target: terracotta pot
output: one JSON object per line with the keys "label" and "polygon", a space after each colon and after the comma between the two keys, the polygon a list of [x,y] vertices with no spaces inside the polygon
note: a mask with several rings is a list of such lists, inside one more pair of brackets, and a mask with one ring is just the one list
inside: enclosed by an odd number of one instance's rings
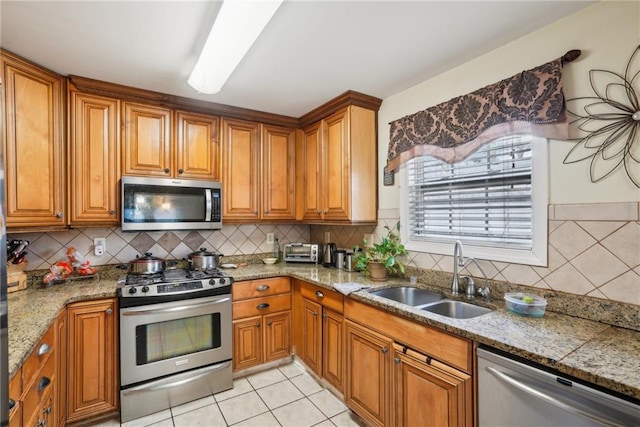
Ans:
{"label": "terracotta pot", "polygon": [[370,279],[374,281],[387,281],[387,271],[383,263],[379,262],[369,262],[368,267],[370,274]]}

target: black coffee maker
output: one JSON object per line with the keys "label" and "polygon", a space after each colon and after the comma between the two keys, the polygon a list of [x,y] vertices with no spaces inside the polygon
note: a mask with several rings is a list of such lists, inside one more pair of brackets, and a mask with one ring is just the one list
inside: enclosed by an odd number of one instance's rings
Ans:
{"label": "black coffee maker", "polygon": [[324,267],[335,267],[337,245],[334,243],[326,243],[323,253],[323,263]]}

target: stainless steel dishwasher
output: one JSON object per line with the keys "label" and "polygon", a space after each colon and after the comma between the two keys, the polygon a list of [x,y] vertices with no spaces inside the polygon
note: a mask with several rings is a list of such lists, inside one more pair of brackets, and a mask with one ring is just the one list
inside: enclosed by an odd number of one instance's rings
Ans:
{"label": "stainless steel dishwasher", "polygon": [[517,427],[624,426],[640,426],[640,405],[622,399],[568,379],[503,356],[483,347],[477,350],[478,362],[478,414],[480,427]]}

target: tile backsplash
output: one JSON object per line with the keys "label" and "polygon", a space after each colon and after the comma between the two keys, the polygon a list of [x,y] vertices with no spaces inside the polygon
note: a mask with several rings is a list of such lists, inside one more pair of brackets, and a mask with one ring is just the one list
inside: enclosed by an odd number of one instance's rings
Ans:
{"label": "tile backsplash", "polygon": [[[14,238],[30,240],[30,244],[27,249],[28,270],[48,269],[51,264],[66,259],[66,248],[73,247],[94,265],[101,265],[126,263],[147,252],[151,252],[155,256],[168,259],[180,259],[202,247],[227,255],[247,255],[271,252],[274,246],[266,243],[266,233],[273,232],[281,245],[292,242],[309,242],[309,225],[246,225],[225,225],[221,230],[209,231],[174,231],[142,232],[123,232],[118,228],[91,228],[42,233],[22,233],[8,236],[8,241]],[[93,254],[93,237],[106,237],[106,253],[98,257]]]}

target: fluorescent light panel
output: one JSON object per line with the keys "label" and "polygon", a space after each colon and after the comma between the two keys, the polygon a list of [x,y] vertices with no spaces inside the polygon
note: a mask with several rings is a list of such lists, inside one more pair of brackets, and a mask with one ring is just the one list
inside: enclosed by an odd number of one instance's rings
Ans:
{"label": "fluorescent light panel", "polygon": [[283,0],[225,0],[222,5],[198,60],[188,80],[188,84],[200,93],[213,94],[219,92],[229,77],[280,6]]}

